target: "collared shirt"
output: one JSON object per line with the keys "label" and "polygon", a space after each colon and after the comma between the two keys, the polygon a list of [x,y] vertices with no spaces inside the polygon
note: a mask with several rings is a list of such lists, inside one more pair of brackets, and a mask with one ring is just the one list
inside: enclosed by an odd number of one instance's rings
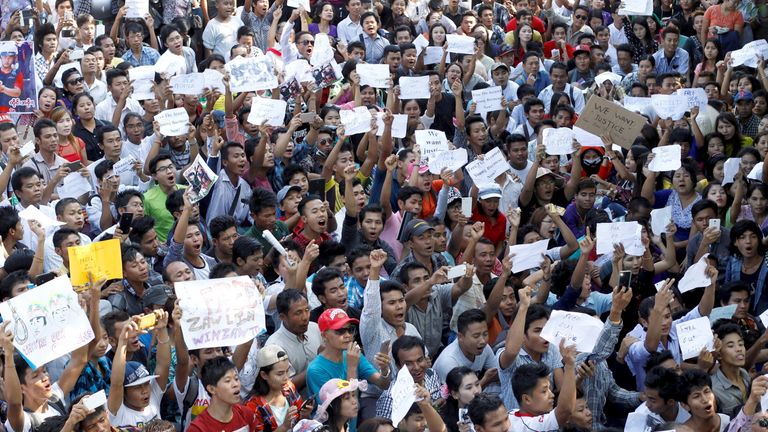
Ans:
{"label": "collared shirt", "polygon": [[715,373],[711,376],[712,382],[712,389],[716,396],[718,411],[723,413],[731,417],[735,417],[741,409],[744,404],[749,393],[751,379],[748,372],[744,368],[739,368],[739,375],[747,394],[743,394],[740,388],[726,377],[721,368],[718,368]]}
{"label": "collared shirt", "polygon": [[96,76],[93,83],[89,85],[86,81],[85,84],[86,90],[93,98],[95,104],[98,104],[107,98],[111,96],[108,91],[107,85]]}
{"label": "collared shirt", "polygon": [[359,36],[363,34],[363,30],[360,22],[352,22],[349,16],[348,16],[338,24],[337,29],[337,33],[341,41],[347,44],[354,41],[359,40]]}
{"label": "collared shirt", "polygon": [[266,52],[268,47],[268,34],[273,18],[273,13],[277,3],[273,3],[272,5],[262,18],[251,11],[242,15],[242,19],[244,24],[252,29],[254,33],[254,46],[259,48],[264,52]]}
{"label": "collared shirt", "polygon": [[[580,113],[583,111],[585,104],[583,92],[567,82],[562,92],[566,93],[571,98],[571,104],[576,112],[576,113]],[[538,94],[538,98],[544,102],[546,112],[550,112],[551,100],[555,92],[552,85],[549,85]]]}
{"label": "collared shirt", "polygon": [[[206,223],[210,224],[211,220],[217,216],[228,214],[235,218],[238,226],[250,218],[249,214],[248,203],[252,194],[252,190],[249,184],[241,177],[237,177],[238,184],[234,185],[226,172],[223,168],[218,173],[219,177],[219,181],[215,184],[213,189],[209,193],[216,199],[211,199],[206,215]],[[213,157],[209,156],[207,162],[212,171],[218,164],[219,156]],[[231,211],[232,207],[235,211]]]}
{"label": "collared shirt", "polygon": [[653,56],[656,62],[656,68],[655,68],[657,76],[666,73],[678,72],[682,75],[687,75],[689,68],[689,54],[684,50],[677,47],[675,53],[671,59],[668,59],[663,48],[653,54]]}
{"label": "collared shirt", "polygon": [[[265,255],[269,253],[272,249],[272,245],[264,238],[263,234],[263,230],[258,229],[254,224],[246,233],[246,235],[256,239],[262,244],[262,248]],[[281,239],[290,234],[290,231],[287,226],[283,221],[277,220],[274,229],[270,230],[273,234],[275,238]]]}
{"label": "collared shirt", "polygon": [[406,317],[407,322],[413,324],[420,333],[429,353],[439,353],[443,346],[442,340],[442,332],[444,320],[444,311],[451,311],[452,303],[452,293],[453,283],[433,285],[427,305],[426,310],[422,310],[417,305],[412,305],[407,308]]}
{"label": "collared shirt", "polygon": [[389,45],[389,41],[377,33],[372,37],[364,33],[361,38],[365,46],[365,59],[367,63],[376,64],[380,63],[384,55],[384,50],[387,45]]}
{"label": "collared shirt", "polygon": [[[516,369],[523,365],[537,363],[525,350],[522,346],[514,361],[506,368],[499,367],[499,378],[501,383],[511,383],[513,375]],[[562,358],[560,354],[559,349],[555,344],[549,344],[547,352],[543,353],[540,363],[544,364],[552,371],[563,367]],[[501,388],[501,397],[505,405],[508,409],[515,408],[519,408],[519,404],[513,393],[511,385],[503,385]],[[500,357],[506,348],[501,348],[496,354],[497,365]],[[553,380],[554,374],[550,374],[550,379]]]}
{"label": "collared shirt", "polygon": [[123,54],[122,59],[130,64],[134,67],[153,65],[159,60],[160,55],[158,51],[148,46],[142,45],[140,54],[138,58],[134,52],[130,49]]}
{"label": "collared shirt", "polygon": [[[440,389],[442,384],[436,372],[433,369],[429,368],[425,370],[424,381],[423,385],[430,394],[430,398],[432,402],[436,402],[441,399]],[[392,400],[391,390],[395,383],[394,376],[389,388],[383,392],[376,404],[376,416],[379,417],[390,418],[392,411]]]}
{"label": "collared shirt", "polygon": [[[550,78],[548,73],[543,70],[539,70],[536,75],[536,79],[534,83],[534,89],[537,95],[538,94],[551,84]],[[527,83],[528,74],[524,71],[515,81],[518,85],[522,85]]]}
{"label": "collared shirt", "polygon": [[49,62],[46,61],[42,54],[43,53],[38,52],[34,57],[35,72],[36,72],[41,81],[45,81],[44,80],[47,74],[54,62],[53,59]]}
{"label": "collared shirt", "polygon": [[110,388],[111,362],[106,356],[97,359],[95,365],[93,361],[86,363],[73,389],[68,396],[73,399],[86,392],[94,393],[103,390],[108,393]]}
{"label": "collared shirt", "polygon": [[290,361],[291,367],[289,371],[291,377],[306,370],[310,362],[316,358],[318,349],[322,343],[322,339],[318,324],[314,322],[310,321],[306,332],[301,339],[295,334],[291,332],[282,324],[266,341],[267,345],[272,344],[280,346],[286,353]]}
{"label": "collared shirt", "polygon": [[55,154],[53,164],[48,164],[44,159],[40,152],[38,152],[23,165],[23,167],[29,167],[35,170],[40,176],[44,184],[47,185],[52,181],[56,174],[56,173],[67,161],[59,155]]}
{"label": "collared shirt", "polygon": [[[666,423],[666,420],[662,419],[660,415],[651,411],[647,406],[645,402],[644,402],[636,408],[634,412],[646,415],[646,425],[652,427]],[[677,405],[677,415],[674,421],[677,424],[683,424],[691,417],[689,412],[682,407],[679,402],[675,402]]]}
{"label": "collared shirt", "polygon": [[[111,95],[96,106],[95,115],[96,119],[100,120],[112,124],[112,117],[117,106],[117,103]],[[123,122],[125,115],[129,112],[134,112],[142,116],[146,113],[145,112],[139,103],[130,97],[128,97],[125,102],[120,118],[118,127],[122,135],[124,133]]]}
{"label": "collared shirt", "polygon": [[622,77],[625,77],[631,73],[634,73],[638,71],[638,65],[634,63],[632,63],[632,69],[629,73],[625,73],[618,64],[612,66],[612,71]]}

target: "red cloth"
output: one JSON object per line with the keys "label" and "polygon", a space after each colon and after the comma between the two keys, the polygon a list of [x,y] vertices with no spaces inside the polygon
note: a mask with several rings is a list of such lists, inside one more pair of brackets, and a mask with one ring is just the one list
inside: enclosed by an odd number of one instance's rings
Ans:
{"label": "red cloth", "polygon": [[[552,59],[552,49],[559,49],[556,44],[554,40],[549,40],[543,44],[543,51],[546,59]],[[569,59],[572,59],[575,48],[569,44],[566,43],[566,49]]]}
{"label": "red cloth", "polygon": [[244,406],[238,405],[233,405],[232,408],[233,415],[231,420],[227,423],[220,422],[212,417],[207,409],[194,419],[188,428],[186,432],[209,432],[213,431],[220,432],[238,432],[242,431],[255,432],[257,425],[255,413]]}
{"label": "red cloth", "polygon": [[506,218],[502,212],[498,211],[496,217],[494,218],[480,214],[476,208],[471,218],[473,222],[484,222],[484,231],[483,236],[489,239],[495,246],[504,241],[506,237]]}
{"label": "red cloth", "polygon": [[[531,23],[534,30],[538,31],[543,35],[546,30],[544,23],[539,17],[533,16]],[[517,22],[514,16],[507,24],[505,30],[506,32],[515,31]]]}

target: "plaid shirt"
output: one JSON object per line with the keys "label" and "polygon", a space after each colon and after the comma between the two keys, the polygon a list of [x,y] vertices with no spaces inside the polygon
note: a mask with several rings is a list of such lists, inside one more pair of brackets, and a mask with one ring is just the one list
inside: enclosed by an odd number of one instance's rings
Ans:
{"label": "plaid shirt", "polygon": [[[441,399],[440,390],[442,384],[441,383],[438,374],[432,369],[430,368],[425,370],[424,386],[430,394],[430,398],[433,403]],[[392,411],[392,397],[390,392],[395,383],[395,379],[394,376],[389,388],[383,392],[376,404],[376,416],[379,417],[390,418]]]}
{"label": "plaid shirt", "polygon": [[34,63],[35,71],[42,82],[44,80],[53,62],[49,63],[46,61],[42,54],[38,52],[34,57]]}
{"label": "plaid shirt", "polygon": [[[256,415],[256,426],[255,430],[258,432],[265,431],[275,431],[278,427],[277,421],[273,412],[267,400],[262,396],[254,396],[244,405],[252,410]],[[297,412],[293,420],[298,422],[298,410],[300,410],[303,403],[303,399],[297,391],[293,383],[289,381],[283,386],[283,395],[286,397],[288,404],[296,407]],[[283,419],[284,423],[288,419]]]}
{"label": "plaid shirt", "polygon": [[74,399],[78,396],[86,392],[94,393],[103,390],[108,393],[110,388],[111,362],[105,355],[97,360],[99,367],[103,370],[103,374],[97,369],[93,363],[89,361],[78,378],[76,383],[73,389],[70,393],[70,399]]}
{"label": "plaid shirt", "polygon": [[142,46],[141,51],[141,58],[137,60],[132,50],[130,49],[123,54],[122,59],[127,62],[131,64],[133,67],[148,66],[154,65],[160,58],[160,54],[154,49],[150,47],[146,46]]}
{"label": "plaid shirt", "polygon": [[757,115],[753,114],[745,121],[740,118],[739,119],[740,130],[743,136],[748,136],[753,139],[755,138],[758,132],[758,127],[760,119]]}

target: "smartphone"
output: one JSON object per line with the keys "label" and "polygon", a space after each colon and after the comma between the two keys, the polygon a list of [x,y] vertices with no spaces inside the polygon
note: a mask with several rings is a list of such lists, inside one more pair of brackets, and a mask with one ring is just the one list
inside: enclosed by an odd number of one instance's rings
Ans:
{"label": "smartphone", "polygon": [[75,36],[75,30],[72,28],[65,28],[61,30],[61,37],[70,38],[74,38]]}
{"label": "smartphone", "polygon": [[309,182],[308,195],[315,195],[320,196],[321,200],[325,200],[325,180],[321,178],[322,179],[318,179],[310,180]]}
{"label": "smartphone", "polygon": [[64,12],[64,20],[67,21],[72,21],[74,20],[74,16],[73,12],[69,11],[65,11],[67,12]]}
{"label": "smartphone", "polygon": [[84,398],[83,401],[84,405],[90,410],[94,410],[101,407],[105,405],[107,401],[106,396],[104,390],[100,390],[100,391],[90,395]]}
{"label": "smartphone", "polygon": [[380,348],[379,352],[384,353],[389,353],[390,346],[391,344],[391,340],[385,340],[380,346]]}
{"label": "smartphone", "polygon": [[313,112],[309,112],[307,113],[301,113],[300,112],[299,117],[302,123],[309,123],[313,122],[317,114]]}
{"label": "smartphone", "polygon": [[22,158],[26,157],[31,154],[35,152],[35,141],[31,141],[26,143],[20,148],[20,153]]}
{"label": "smartphone", "polygon": [[133,218],[133,213],[129,213],[128,212],[124,213],[120,216],[119,227],[123,234],[127,234],[130,229]]}
{"label": "smartphone", "polygon": [[452,280],[459,277],[463,277],[466,273],[466,264],[462,264],[450,268],[447,273],[447,278]]}
{"label": "smartphone", "polygon": [[299,412],[300,412],[305,409],[305,407],[311,404],[314,404],[314,401],[316,396],[317,395],[313,394],[311,395],[305,399],[301,406],[300,405]]}
{"label": "smartphone", "polygon": [[58,275],[54,272],[50,272],[39,275],[35,280],[35,285],[40,286],[56,278],[57,276]]}
{"label": "smartphone", "polygon": [[70,172],[74,172],[80,170],[83,166],[81,162],[80,161],[76,161],[76,162],[69,163],[65,165],[70,171]]}
{"label": "smartphone", "polygon": [[709,219],[709,225],[707,225],[711,228],[720,229],[720,225],[721,223],[720,219],[715,218],[713,219]]}
{"label": "smartphone", "polygon": [[556,213],[560,216],[563,216],[565,212],[565,208],[556,205],[551,203],[550,203],[548,204],[547,205],[547,209],[549,212]]}
{"label": "smartphone", "polygon": [[156,324],[156,315],[153,313],[149,313],[151,314],[144,315],[139,318],[139,327],[141,330],[145,330],[155,326]]}
{"label": "smartphone", "polygon": [[620,274],[619,283],[619,287],[630,287],[632,274],[631,271],[621,271]]}
{"label": "smartphone", "polygon": [[398,233],[397,240],[404,244],[405,243],[406,243],[403,239],[405,232],[405,228],[408,224],[414,217],[414,214],[410,212],[405,212],[403,216],[402,222]]}
{"label": "smartphone", "polygon": [[551,52],[551,58],[555,59],[559,59],[560,55],[560,53],[559,49],[552,49]]}
{"label": "smartphone", "polygon": [[472,207],[473,201],[471,197],[462,197],[461,200],[461,211],[464,216],[468,218],[472,217]]}

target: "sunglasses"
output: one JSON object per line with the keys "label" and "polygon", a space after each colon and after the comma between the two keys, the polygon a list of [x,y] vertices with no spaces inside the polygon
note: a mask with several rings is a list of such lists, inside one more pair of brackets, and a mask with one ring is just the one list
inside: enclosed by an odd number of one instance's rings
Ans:
{"label": "sunglasses", "polygon": [[310,45],[314,45],[314,41],[310,40],[307,40],[299,42],[300,45],[304,45],[305,46]]}
{"label": "sunglasses", "polygon": [[323,145],[327,144],[332,143],[332,139],[326,138],[319,140],[319,144]]}
{"label": "sunglasses", "polygon": [[67,81],[66,83],[69,85],[74,85],[85,82],[83,77],[80,77],[75,79]]}
{"label": "sunglasses", "polygon": [[578,19],[583,20],[587,19],[587,16],[585,15],[574,15],[574,18]]}
{"label": "sunglasses", "polygon": [[354,336],[356,332],[356,328],[354,327],[343,327],[345,328],[337,329],[333,329],[334,333],[340,336],[347,334]]}

